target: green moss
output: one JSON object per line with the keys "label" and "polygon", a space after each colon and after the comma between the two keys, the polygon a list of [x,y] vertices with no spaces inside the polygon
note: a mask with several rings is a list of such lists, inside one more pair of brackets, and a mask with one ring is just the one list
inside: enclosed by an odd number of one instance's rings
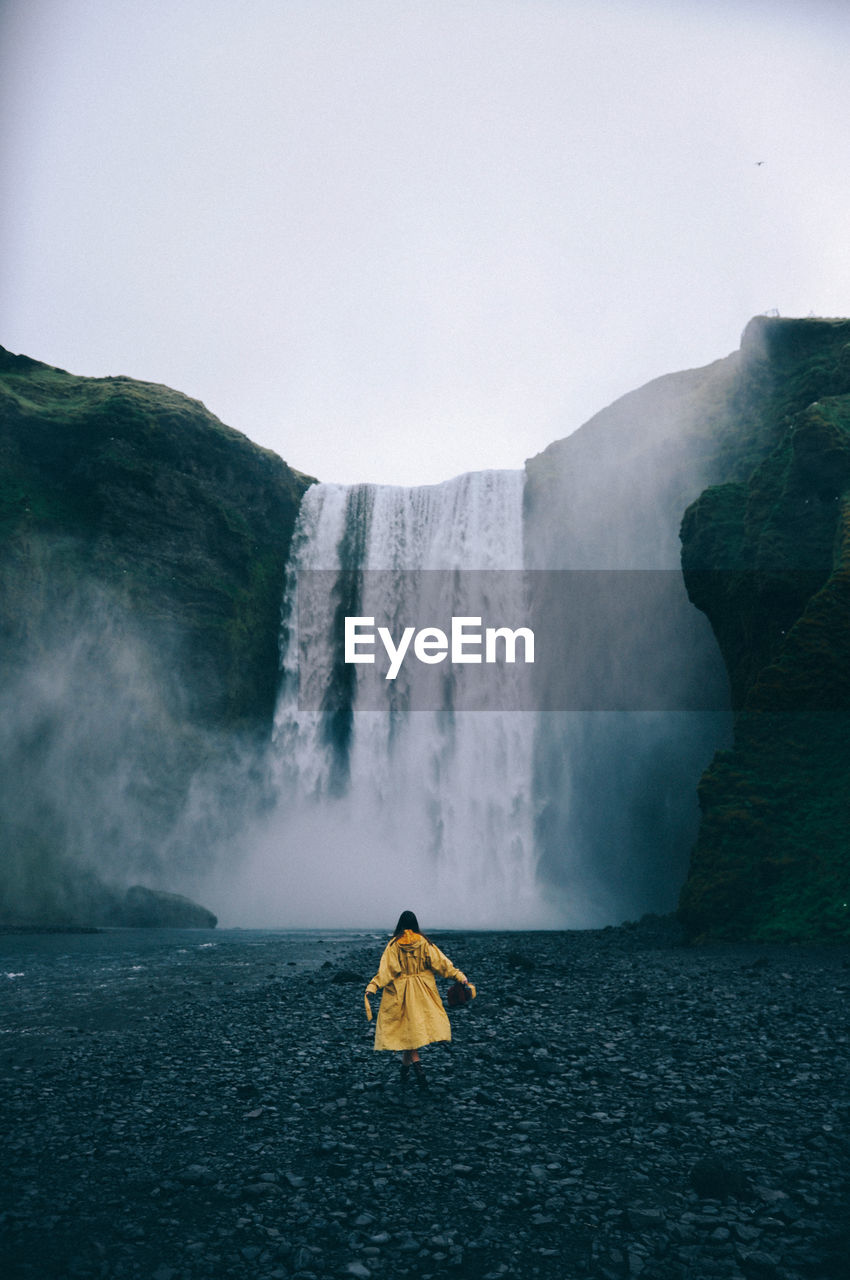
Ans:
{"label": "green moss", "polygon": [[679,910],[692,937],[800,940],[850,938],[850,732],[850,325],[842,321],[756,322],[748,340],[761,364],[770,370],[769,392],[748,426],[742,456],[755,463],[746,477],[706,490],[685,514],[681,529],[683,571],[691,600],[708,615],[726,661],[737,712],[733,751],[718,754],[700,783],[701,826]]}
{"label": "green moss", "polygon": [[[96,579],[124,604],[152,638],[174,652],[194,716],[214,722],[270,724],[277,688],[279,610],[284,567],[300,496],[311,481],[215,418],[202,404],[168,388],[124,378],[85,379],[0,351],[0,462],[0,541],[8,564],[17,564],[19,583],[29,567],[36,582],[34,557],[49,557],[55,589],[57,572],[67,574],[67,593],[73,594],[73,579]],[[12,618],[4,619],[6,635],[22,630]],[[47,606],[16,602],[34,616]],[[61,566],[56,554],[60,544],[66,548]]]}

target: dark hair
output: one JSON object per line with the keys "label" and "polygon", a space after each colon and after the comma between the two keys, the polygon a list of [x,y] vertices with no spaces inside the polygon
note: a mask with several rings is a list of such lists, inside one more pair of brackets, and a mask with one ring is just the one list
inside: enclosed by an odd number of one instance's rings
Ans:
{"label": "dark hair", "polygon": [[393,935],[393,939],[400,937],[408,928],[414,932],[421,933],[417,918],[414,912],[407,910],[402,912],[396,925]]}

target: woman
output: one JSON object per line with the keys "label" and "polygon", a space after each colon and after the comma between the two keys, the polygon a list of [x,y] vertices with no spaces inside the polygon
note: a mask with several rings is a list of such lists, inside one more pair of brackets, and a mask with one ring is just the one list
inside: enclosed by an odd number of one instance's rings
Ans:
{"label": "woman", "polygon": [[461,982],[475,997],[475,989],[443,953],[421,933],[415,914],[411,911],[403,911],[392,937],[382,955],[378,972],[366,988],[365,1001],[367,1018],[373,1017],[369,996],[383,990],[377,1021],[374,1050],[402,1050],[401,1083],[406,1084],[412,1066],[420,1089],[427,1087],[418,1051],[424,1044],[452,1039],[450,1024],[436,986],[435,974]]}

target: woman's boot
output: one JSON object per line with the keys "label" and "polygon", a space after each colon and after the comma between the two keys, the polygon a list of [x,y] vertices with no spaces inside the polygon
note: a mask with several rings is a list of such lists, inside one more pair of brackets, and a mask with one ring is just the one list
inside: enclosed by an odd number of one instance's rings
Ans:
{"label": "woman's boot", "polygon": [[427,1092],[428,1088],[427,1080],[420,1060],[413,1063],[414,1072],[417,1084],[420,1090]]}

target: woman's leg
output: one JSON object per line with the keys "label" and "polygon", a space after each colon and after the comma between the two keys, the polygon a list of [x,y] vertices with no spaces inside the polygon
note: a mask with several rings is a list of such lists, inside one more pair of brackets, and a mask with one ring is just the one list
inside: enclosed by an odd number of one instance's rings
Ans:
{"label": "woman's leg", "polygon": [[418,1049],[411,1050],[403,1050],[400,1074],[402,1083],[406,1082],[408,1075],[412,1066],[420,1087],[425,1087],[424,1075]]}
{"label": "woman's leg", "polygon": [[402,1061],[400,1071],[400,1081],[402,1086],[406,1085],[412,1066],[419,1089],[427,1090],[427,1083],[419,1056],[419,1049],[402,1050]]}

